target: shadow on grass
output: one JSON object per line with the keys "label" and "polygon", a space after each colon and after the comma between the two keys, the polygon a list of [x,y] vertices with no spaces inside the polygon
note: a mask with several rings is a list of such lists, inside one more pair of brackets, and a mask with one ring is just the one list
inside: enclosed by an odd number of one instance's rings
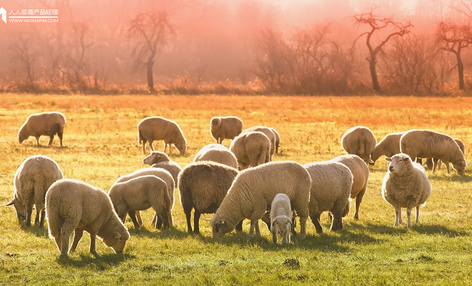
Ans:
{"label": "shadow on grass", "polygon": [[[417,225],[413,224],[410,230],[416,232],[420,234],[431,235],[439,235],[449,237],[468,236],[468,232],[453,230],[441,225]],[[357,229],[364,229],[369,232],[378,234],[397,235],[402,234],[406,234],[409,230],[406,225],[406,222],[402,222],[404,223],[397,227],[386,225],[380,225],[368,223],[369,224],[363,225],[352,223],[350,224],[350,228]]]}
{"label": "shadow on grass", "polygon": [[184,231],[174,228],[174,227],[170,229],[156,229],[150,225],[149,229],[145,227],[144,228],[136,229],[133,228],[129,229],[131,236],[141,237],[145,237],[161,239],[165,238],[180,239],[186,238],[190,236],[194,236],[194,235],[187,232],[188,231]]}
{"label": "shadow on grass", "polygon": [[48,231],[47,227],[39,228],[39,226],[34,224],[34,222],[31,226],[27,227],[25,223],[23,221],[21,224],[21,229],[26,232],[36,235],[38,237],[48,237]]}
{"label": "shadow on grass", "polygon": [[56,259],[59,264],[63,266],[70,266],[78,268],[88,268],[92,267],[98,270],[106,270],[112,267],[116,266],[125,261],[136,258],[137,257],[129,253],[121,254],[109,254],[99,255],[101,254],[93,255],[89,253],[87,254],[80,254],[78,260],[72,253],[72,257],[64,257],[60,256]]}
{"label": "shadow on grass", "polygon": [[429,179],[435,181],[440,181],[459,182],[464,182],[462,183],[472,182],[472,177],[467,175],[459,175],[456,173],[452,173],[456,171],[451,171],[451,174],[449,175],[445,173],[435,172],[437,173],[432,174],[428,174]]}

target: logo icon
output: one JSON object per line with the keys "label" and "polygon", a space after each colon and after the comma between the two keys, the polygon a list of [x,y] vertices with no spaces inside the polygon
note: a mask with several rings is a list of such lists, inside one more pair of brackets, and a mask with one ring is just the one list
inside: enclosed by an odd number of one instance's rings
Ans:
{"label": "logo icon", "polygon": [[2,21],[5,23],[7,22],[7,14],[6,10],[2,7],[0,9],[0,13]]}

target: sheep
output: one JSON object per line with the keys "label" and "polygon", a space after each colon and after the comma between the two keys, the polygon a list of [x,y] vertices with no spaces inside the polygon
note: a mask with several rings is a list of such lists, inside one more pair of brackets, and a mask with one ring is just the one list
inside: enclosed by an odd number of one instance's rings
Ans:
{"label": "sheep", "polygon": [[344,164],[332,161],[327,161],[323,162],[316,162],[303,165],[310,174],[312,181],[310,194],[309,209],[310,217],[318,233],[322,233],[322,228],[319,221],[321,213],[328,210],[333,217],[331,227],[331,231],[341,230],[343,226],[342,218],[348,214],[349,208],[349,199],[351,192],[353,181],[353,176],[349,168]]}
{"label": "sheep", "polygon": [[419,223],[419,214],[420,206],[424,205],[431,193],[431,185],[424,169],[420,164],[414,162],[407,154],[401,153],[385,159],[389,162],[389,167],[382,184],[382,197],[395,208],[395,221],[394,226],[398,226],[402,222],[401,215],[401,207],[407,208],[407,215],[408,219],[407,226],[411,228],[411,212],[412,208],[416,208],[416,223]]}
{"label": "sheep", "polygon": [[357,126],[352,128],[345,132],[341,139],[341,143],[344,150],[349,154],[355,154],[362,158],[367,164],[372,164],[371,154],[374,149],[376,145],[377,141],[371,130],[369,128],[362,126]]}
{"label": "sheep", "polygon": [[[167,185],[167,189],[168,193],[171,203],[171,211],[174,204],[174,189],[175,185],[176,185],[172,176],[168,171],[162,168],[145,168],[136,171],[130,174],[122,176],[116,180],[115,184],[117,183],[124,182],[142,176],[153,175],[164,180]],[[135,228],[139,228],[142,224],[142,220],[139,211],[134,212],[133,210],[128,213],[130,217],[134,224]],[[153,217],[152,224],[155,225],[159,230],[163,222],[160,216],[156,214],[154,218]]]}
{"label": "sheep", "polygon": [[[428,169],[433,170],[433,166],[438,168],[439,170],[441,167],[441,161],[437,158],[428,158],[425,163],[428,168]],[[463,142],[459,139],[455,138],[454,140],[458,145],[461,151],[465,154],[465,147]],[[448,168],[449,166],[445,167]]]}
{"label": "sheep", "polygon": [[226,117],[215,117],[211,118],[210,125],[210,132],[212,136],[218,144],[223,144],[223,139],[232,139],[237,136],[241,133],[243,127],[243,123],[241,119],[237,117],[233,116],[228,116]]}
{"label": "sheep", "polygon": [[377,161],[377,159],[383,155],[390,157],[396,154],[400,153],[400,139],[404,132],[399,132],[401,133],[390,133],[388,134],[377,144],[372,152],[371,157],[373,164]]}
{"label": "sheep", "polygon": [[113,208],[111,200],[105,192],[98,188],[81,181],[73,179],[62,179],[52,184],[46,194],[46,211],[49,228],[49,236],[54,239],[62,257],[69,255],[69,240],[71,233],[75,230],[74,239],[70,251],[74,252],[83,234],[84,230],[90,233],[90,253],[97,255],[95,243],[97,234],[108,247],[113,248],[116,253],[122,253],[126,243],[130,236],[127,229],[118,217]]}
{"label": "sheep", "polygon": [[199,218],[202,213],[215,213],[217,209],[226,195],[238,172],[236,169],[225,165],[213,162],[195,162],[186,166],[179,175],[179,187],[181,202],[184,212],[186,216],[188,232],[192,234],[191,217],[191,212],[194,208],[194,233],[199,235]]}
{"label": "sheep", "polygon": [[331,161],[339,162],[347,166],[350,170],[353,176],[353,181],[351,193],[351,199],[356,199],[356,206],[355,210],[354,219],[359,219],[359,211],[360,205],[365,194],[368,183],[370,172],[369,168],[365,162],[357,155],[348,154],[346,155],[342,155],[334,158]]}
{"label": "sheep", "polygon": [[[447,172],[449,175],[450,171],[448,163],[451,162],[454,168],[459,175],[463,175],[467,164],[465,157],[459,146],[454,140],[453,138],[448,135],[430,130],[414,129],[404,133],[400,140],[400,144],[401,152],[410,156],[413,161],[416,157],[425,158],[435,158],[439,159],[446,164]],[[433,166],[433,173],[435,170],[435,166]]]}
{"label": "sheep", "polygon": [[243,131],[242,134],[250,132],[254,132],[256,131],[264,133],[269,139],[270,143],[270,148],[269,152],[270,156],[270,162],[272,159],[272,155],[275,153],[276,147],[277,136],[276,135],[272,128],[267,127],[263,126],[254,126],[249,128],[248,128]]}
{"label": "sheep", "polygon": [[248,132],[240,135],[233,140],[230,146],[230,150],[234,153],[236,157],[238,162],[238,166],[239,170],[243,170],[251,166],[257,166],[261,164],[266,163],[270,161],[270,146],[271,144],[269,139],[264,133],[256,131],[257,132]]}
{"label": "sheep", "polygon": [[275,154],[278,154],[279,153],[280,141],[281,140],[280,135],[276,130],[277,129],[271,128],[270,128],[274,134],[275,136]]}
{"label": "sheep", "polygon": [[145,154],[145,145],[147,141],[151,150],[154,151],[153,144],[153,140],[164,140],[165,145],[164,154],[169,145],[169,155],[171,151],[171,144],[173,144],[178,150],[181,155],[185,155],[185,152],[187,147],[187,143],[182,131],[178,125],[173,121],[162,117],[154,116],[145,118],[138,123],[138,143],[142,144],[143,154]]}
{"label": "sheep", "polygon": [[[168,184],[162,179],[153,175],[144,175],[122,182],[115,183],[110,189],[108,193],[118,217],[124,222],[126,217],[127,213],[134,213],[135,211],[144,210],[152,207],[161,219],[165,229],[172,227],[172,216],[171,212],[173,205],[170,198],[168,188]],[[139,224],[135,223],[135,228],[139,228]],[[155,225],[158,229],[157,221],[156,221]]]}
{"label": "sheep", "polygon": [[307,170],[301,165],[295,162],[285,161],[272,162],[242,171],[236,177],[227,194],[211,220],[213,238],[219,238],[234,229],[236,224],[245,218],[249,218],[251,222],[249,237],[254,237],[254,229],[256,232],[256,237],[260,237],[258,221],[269,208],[276,194],[281,193],[285,193],[291,201],[292,207],[300,218],[300,224],[301,228],[300,235],[301,239],[304,239],[306,235],[306,222],[308,215],[308,203],[310,199],[311,177]]}
{"label": "sheep", "polygon": [[238,167],[238,162],[236,156],[229,149],[224,146],[220,144],[210,144],[203,147],[196,155],[193,162],[204,161],[211,161],[223,164],[231,167],[237,169]]}
{"label": "sheep", "polygon": [[165,153],[158,151],[152,151],[151,154],[146,157],[143,161],[143,163],[155,168],[162,168],[170,172],[173,178],[175,183],[175,187],[177,186],[178,178],[179,173],[182,169],[179,164],[171,160]]}
{"label": "sheep", "polygon": [[34,203],[36,210],[35,226],[39,224],[40,229],[44,226],[45,212],[45,198],[48,188],[56,181],[63,178],[63,174],[56,162],[47,156],[40,155],[36,155],[28,158],[23,162],[17,170],[14,177],[14,197],[6,206],[13,205],[16,211],[17,217],[20,222],[25,220],[27,226],[31,226],[31,217]]}
{"label": "sheep", "polygon": [[62,145],[63,134],[63,130],[65,126],[66,120],[65,116],[59,112],[44,112],[42,113],[31,114],[24,123],[19,130],[18,135],[18,139],[20,144],[31,136],[35,137],[36,139],[37,146],[41,146],[40,145],[39,139],[41,135],[45,135],[50,137],[48,145],[49,147],[52,143],[55,134],[57,134],[60,140],[60,147],[64,146]]}
{"label": "sheep", "polygon": [[270,215],[270,221],[272,236],[272,240],[274,244],[277,244],[277,235],[280,234],[282,235],[282,244],[290,243],[290,234],[292,226],[292,214],[291,205],[289,197],[285,194],[279,192],[274,198],[271,204]]}

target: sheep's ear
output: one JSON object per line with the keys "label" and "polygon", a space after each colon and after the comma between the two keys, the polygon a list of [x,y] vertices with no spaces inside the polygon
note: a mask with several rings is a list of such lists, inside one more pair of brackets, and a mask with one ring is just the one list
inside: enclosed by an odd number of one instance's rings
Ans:
{"label": "sheep's ear", "polygon": [[6,206],[14,205],[15,201],[15,199],[12,199],[10,202],[5,205]]}
{"label": "sheep's ear", "polygon": [[410,161],[410,157],[405,157],[404,160],[406,162]]}
{"label": "sheep's ear", "polygon": [[386,157],[385,160],[389,162],[393,161],[392,160],[392,158],[390,157]]}

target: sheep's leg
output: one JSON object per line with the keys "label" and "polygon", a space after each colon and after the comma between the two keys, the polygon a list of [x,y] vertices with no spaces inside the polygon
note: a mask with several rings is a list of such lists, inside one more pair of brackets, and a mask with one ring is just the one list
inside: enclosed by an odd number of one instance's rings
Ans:
{"label": "sheep's leg", "polygon": [[[322,228],[319,221],[320,221],[320,213],[318,213],[310,215],[310,217],[314,225],[317,232],[318,233],[322,233]],[[300,223],[302,228],[302,218],[300,218]],[[301,233],[302,235],[302,231],[301,229]]]}
{"label": "sheep's leg", "polygon": [[62,138],[63,140],[63,132],[59,132],[57,133],[60,140],[60,147],[63,147]]}
{"label": "sheep's leg", "polygon": [[437,160],[436,162],[433,158],[433,167],[432,172],[434,173],[437,167]]}
{"label": "sheep's leg", "polygon": [[433,159],[436,165],[437,165],[437,169],[440,170],[441,170],[441,165],[442,165],[441,161],[437,158],[435,158]]}
{"label": "sheep's leg", "polygon": [[300,228],[301,226],[300,234],[300,238],[303,239],[306,237],[306,227],[307,217],[302,217],[301,215],[300,220]]}
{"label": "sheep's leg", "polygon": [[331,231],[337,231],[343,229],[342,216],[340,212],[335,212],[337,213],[333,213],[333,218],[331,226]]}
{"label": "sheep's leg", "polygon": [[90,253],[94,255],[97,255],[96,248],[96,234],[93,232],[91,232],[90,235]]}
{"label": "sheep's leg", "polygon": [[26,226],[31,226],[31,218],[33,206],[32,203],[28,202],[25,206],[25,212],[26,216],[25,218],[26,222]]}
{"label": "sheep's leg", "polygon": [[45,209],[43,209],[40,213],[40,218],[39,227],[42,228],[44,227],[45,215]]}
{"label": "sheep's leg", "polygon": [[153,221],[155,221],[156,228],[159,229],[163,226],[163,221],[161,217],[161,216],[158,215],[156,211],[156,214],[154,216]]}
{"label": "sheep's leg", "polygon": [[411,227],[411,210],[412,210],[409,206],[407,209],[407,226],[410,227]]}
{"label": "sheep's leg", "polygon": [[143,139],[142,142],[142,148],[143,154],[146,154],[145,150],[146,140]]}
{"label": "sheep's leg", "polygon": [[258,219],[252,219],[250,220],[251,222],[249,236],[251,238],[253,238],[254,236],[254,230],[256,230],[255,238],[259,238],[260,237],[260,233],[258,225]]}
{"label": "sheep's leg", "polygon": [[192,233],[191,218],[191,209],[189,210],[184,210],[186,217],[187,224],[187,228],[189,233]]}
{"label": "sheep's leg", "polygon": [[271,230],[272,234],[272,242],[275,244],[277,244],[277,232],[278,226],[276,226]]}
{"label": "sheep's leg", "polygon": [[259,225],[258,221],[260,220],[256,220],[255,229],[256,233],[256,237],[259,238],[261,237],[259,226]]}
{"label": "sheep's leg", "polygon": [[201,214],[201,213],[196,210],[195,209],[194,216],[194,232],[195,234],[199,234],[199,221]]}
{"label": "sheep's leg", "polygon": [[37,144],[37,146],[41,146],[39,140],[40,136],[35,136]]}
{"label": "sheep's leg", "polygon": [[73,243],[71,247],[70,252],[75,252],[77,246],[83,235],[83,229],[75,229],[75,233]]}
{"label": "sheep's leg", "polygon": [[50,134],[50,139],[48,143],[48,146],[51,146],[53,141],[54,135],[55,134],[51,135]]}
{"label": "sheep's leg", "polygon": [[61,247],[61,256],[68,256],[69,250],[69,243],[70,235],[74,229],[74,227],[70,226],[73,224],[65,222],[61,231],[60,235]]}
{"label": "sheep's leg", "polygon": [[238,230],[238,232],[242,231],[242,228],[243,220],[242,220],[240,221],[239,221],[235,228],[237,232]]}
{"label": "sheep's leg", "polygon": [[354,219],[358,220],[359,218],[359,211],[360,205],[362,201],[364,195],[366,191],[366,188],[365,188],[360,191],[360,192],[356,197],[356,201],[355,212]]}
{"label": "sheep's leg", "polygon": [[416,206],[416,218],[415,223],[419,223],[420,210],[420,206]]}
{"label": "sheep's leg", "polygon": [[447,174],[450,174],[450,167],[448,162],[445,162],[446,167],[447,171]]}
{"label": "sheep's leg", "polygon": [[[168,145],[165,141],[165,144],[164,151],[162,152],[166,153],[167,147]],[[169,152],[170,155],[170,150]],[[170,149],[170,145],[169,148]]]}
{"label": "sheep's leg", "polygon": [[136,211],[135,213],[137,222],[140,228],[143,224],[142,219],[142,218],[140,214],[140,211]]}
{"label": "sheep's leg", "polygon": [[153,142],[153,140],[149,140],[148,142],[149,148],[150,146],[151,151],[154,151]]}
{"label": "sheep's leg", "polygon": [[36,214],[35,221],[35,225],[38,225],[40,216],[40,212],[36,207]]}
{"label": "sheep's leg", "polygon": [[133,211],[129,211],[128,214],[130,217],[134,225],[135,229],[139,229],[140,227],[140,226],[136,218],[136,212],[138,211],[131,210]]}
{"label": "sheep's leg", "polygon": [[401,208],[399,207],[395,207],[395,221],[394,225],[395,227],[399,225],[401,222]]}

